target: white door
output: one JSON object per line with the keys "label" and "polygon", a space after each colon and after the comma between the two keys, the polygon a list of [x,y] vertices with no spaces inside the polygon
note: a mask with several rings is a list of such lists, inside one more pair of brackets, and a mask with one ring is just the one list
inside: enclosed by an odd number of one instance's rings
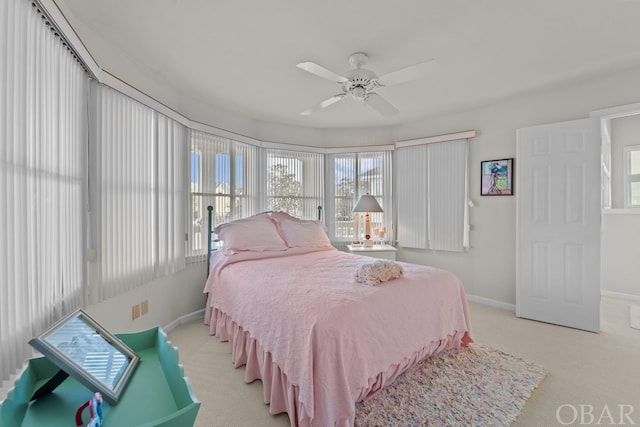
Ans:
{"label": "white door", "polygon": [[516,316],[596,332],[600,330],[600,236],[601,230],[600,151],[600,123],[598,117],[519,129],[517,133],[517,157],[515,165],[517,188],[517,251]]}

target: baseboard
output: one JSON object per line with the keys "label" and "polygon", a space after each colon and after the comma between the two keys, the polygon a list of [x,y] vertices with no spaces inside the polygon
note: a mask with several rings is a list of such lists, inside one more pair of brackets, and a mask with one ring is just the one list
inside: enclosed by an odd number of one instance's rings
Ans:
{"label": "baseboard", "polygon": [[[515,312],[516,310],[516,305],[488,298],[467,294],[467,300],[472,302],[481,304],[497,308]],[[640,302],[640,296],[636,295],[629,294],[610,291],[605,290],[601,290],[601,295],[615,298],[627,301],[634,302]]]}
{"label": "baseboard", "polygon": [[509,311],[515,312],[516,308],[515,304],[506,303],[504,302],[488,298],[472,295],[467,294],[467,300],[472,302],[481,304]]}
{"label": "baseboard", "polygon": [[610,291],[605,290],[601,290],[601,295],[615,298],[620,299],[627,301],[640,302],[640,296],[636,295],[629,294]]}
{"label": "baseboard", "polygon": [[162,328],[166,334],[182,324],[190,322],[195,320],[204,319],[205,310],[204,308],[194,312],[181,316]]}

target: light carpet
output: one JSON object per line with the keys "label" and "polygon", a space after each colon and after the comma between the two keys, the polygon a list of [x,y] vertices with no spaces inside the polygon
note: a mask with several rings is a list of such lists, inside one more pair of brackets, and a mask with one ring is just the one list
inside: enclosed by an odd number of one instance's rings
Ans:
{"label": "light carpet", "polygon": [[368,400],[356,404],[356,426],[508,426],[515,420],[533,391],[545,377],[546,371],[542,367],[519,358],[488,347],[474,344],[457,350],[451,350],[431,357],[399,376],[394,383],[385,388]]}
{"label": "light carpet", "polygon": [[629,310],[630,318],[630,327],[636,329],[640,329],[640,305],[630,305],[630,312]]}

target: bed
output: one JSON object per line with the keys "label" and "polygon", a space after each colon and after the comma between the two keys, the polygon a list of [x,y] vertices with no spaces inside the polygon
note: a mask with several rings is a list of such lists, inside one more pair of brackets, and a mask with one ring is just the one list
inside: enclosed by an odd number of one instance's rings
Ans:
{"label": "bed", "polygon": [[250,382],[259,379],[263,382],[264,401],[269,404],[271,413],[287,412],[293,426],[353,426],[355,421],[355,403],[371,396],[390,383],[400,374],[430,355],[471,343],[468,311],[464,289],[459,279],[452,273],[431,267],[389,261],[386,265],[400,271],[401,277],[378,276],[376,281],[359,274],[379,260],[340,251],[332,247],[319,221],[303,221],[279,212],[224,223],[214,230],[224,244],[211,256],[208,278],[204,290],[207,295],[205,322],[210,327],[210,334],[230,343],[232,360],[236,367],[246,365],[245,381]]}

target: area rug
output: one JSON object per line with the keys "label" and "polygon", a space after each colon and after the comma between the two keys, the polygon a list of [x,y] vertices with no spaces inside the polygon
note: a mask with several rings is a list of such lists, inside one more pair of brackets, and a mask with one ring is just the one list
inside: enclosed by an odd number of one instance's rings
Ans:
{"label": "area rug", "polygon": [[640,329],[640,306],[638,305],[630,305],[630,326],[631,328]]}
{"label": "area rug", "polygon": [[547,374],[543,367],[494,349],[476,344],[452,350],[428,358],[397,378],[395,382],[366,401],[356,403],[356,425],[361,427],[370,426],[508,426],[517,418],[527,399]]}

